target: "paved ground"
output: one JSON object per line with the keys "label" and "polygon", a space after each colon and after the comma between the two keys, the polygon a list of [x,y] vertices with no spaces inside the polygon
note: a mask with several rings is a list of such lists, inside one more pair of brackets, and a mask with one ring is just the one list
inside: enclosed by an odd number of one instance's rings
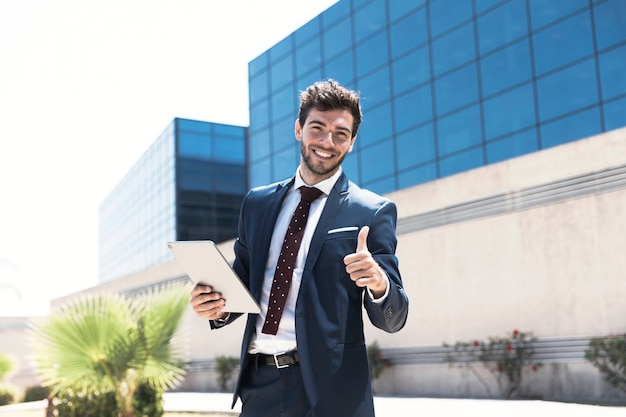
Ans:
{"label": "paved ground", "polygon": [[[465,417],[570,417],[626,417],[626,406],[620,407],[609,407],[541,401],[483,400],[412,398],[375,397],[375,406],[377,417],[447,416],[454,415]],[[164,398],[164,407],[166,411],[195,412],[217,412],[230,413],[231,394],[215,393],[165,393]],[[37,402],[0,407],[0,414],[9,416],[12,411],[45,408],[44,402]],[[238,402],[235,408],[234,416],[240,410]]]}
{"label": "paved ground", "polygon": [[[466,417],[556,417],[564,416],[571,417],[626,417],[626,407],[607,407],[539,401],[520,401],[446,399],[375,397],[375,406],[377,417],[443,416],[456,415]],[[169,411],[230,411],[231,394],[173,393],[166,393],[164,408]],[[238,412],[240,404],[238,403],[234,409]]]}

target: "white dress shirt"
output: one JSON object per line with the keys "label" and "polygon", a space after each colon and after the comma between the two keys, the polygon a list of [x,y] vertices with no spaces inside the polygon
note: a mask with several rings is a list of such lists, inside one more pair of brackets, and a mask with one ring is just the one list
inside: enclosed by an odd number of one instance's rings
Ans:
{"label": "white dress shirt", "polygon": [[[293,272],[291,285],[277,334],[273,335],[261,333],[265,320],[275,269],[282,246],[285,234],[290,222],[292,215],[300,201],[301,193],[297,190],[301,186],[307,186],[302,179],[298,168],[295,177],[295,181],[284,200],[273,231],[265,270],[263,287],[260,302],[261,312],[256,321],[256,333],[253,337],[248,352],[252,354],[260,353],[265,354],[273,354],[286,352],[296,349],[295,316],[295,308],[304,267],[312,238],[326,203],[328,196],[342,172],[341,168],[332,177],[313,185],[324,193],[311,204],[310,210]],[[373,302],[383,302],[389,290],[388,286],[385,295]],[[373,300],[372,294],[368,291],[369,295]]]}

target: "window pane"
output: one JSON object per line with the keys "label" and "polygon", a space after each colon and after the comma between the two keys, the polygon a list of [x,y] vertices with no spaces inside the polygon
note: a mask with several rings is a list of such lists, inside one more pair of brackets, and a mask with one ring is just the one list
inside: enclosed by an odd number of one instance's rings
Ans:
{"label": "window pane", "polygon": [[598,97],[595,66],[591,59],[541,79],[537,81],[537,90],[540,115],[541,120],[545,120],[598,102]]}
{"label": "window pane", "polygon": [[455,155],[441,159],[439,164],[442,177],[448,176],[482,166],[483,165],[483,160],[482,147],[474,149]]}
{"label": "window pane", "polygon": [[386,178],[380,180],[368,183],[364,183],[364,188],[365,188],[381,195],[387,193],[397,190],[394,176]]}
{"label": "window pane", "polygon": [[351,82],[354,78],[353,56],[352,49],[342,54],[338,55],[335,59],[328,61],[324,64],[324,73],[326,78],[332,78],[338,81],[344,85]]}
{"label": "window pane", "polygon": [[590,16],[588,12],[584,12],[562,22],[557,25],[539,33],[534,36],[535,65],[538,76],[546,72],[589,55],[593,54],[593,47]]}
{"label": "window pane", "polygon": [[274,173],[272,181],[277,181],[291,177],[294,173],[296,169],[296,164],[299,148],[295,144],[295,139],[294,141],[294,145],[274,154],[275,157],[273,167]]}
{"label": "window pane", "polygon": [[279,119],[288,115],[293,115],[295,120],[295,114],[298,104],[296,95],[291,85],[287,86],[287,87],[275,92],[272,96],[272,119],[275,120]]}
{"label": "window pane", "polygon": [[480,13],[488,9],[501,2],[507,0],[475,0],[476,6],[476,13]]}
{"label": "window pane", "polygon": [[389,139],[373,146],[366,148],[361,151],[362,162],[364,163],[361,165],[368,168],[362,171],[362,182],[368,182],[392,174],[394,171],[394,151],[392,142]]}
{"label": "window pane", "polygon": [[598,133],[601,129],[599,109],[597,107],[590,110],[575,114],[551,123],[545,124],[541,126],[541,134],[542,148],[546,148],[588,137]]}
{"label": "window pane", "polygon": [[357,72],[359,76],[363,75],[388,61],[388,53],[386,32],[383,32],[371,39],[361,44],[357,45],[356,49],[357,63]]}
{"label": "window pane", "polygon": [[443,114],[478,100],[478,86],[476,68],[476,64],[472,64],[438,79],[435,83],[436,110],[438,115]]}
{"label": "window pane", "polygon": [[616,0],[598,4],[594,9],[595,30],[598,46],[600,50],[626,40],[626,2],[622,0]]}
{"label": "window pane", "polygon": [[293,62],[292,55],[289,55],[275,63],[270,68],[272,85],[270,89],[275,90],[279,88],[292,81],[294,77],[293,74]]}
{"label": "window pane", "polygon": [[270,49],[270,59],[272,64],[276,64],[276,62],[282,59],[286,55],[292,52],[292,36],[290,35],[285,38],[278,43]]}
{"label": "window pane", "polygon": [[482,58],[480,63],[482,80],[483,95],[488,96],[501,90],[530,79],[532,74],[530,62],[530,52],[528,39],[524,39],[492,55]]}
{"label": "window pane", "polygon": [[398,136],[396,140],[398,163],[398,169],[402,170],[425,162],[434,160],[436,156],[435,149],[435,144],[432,123],[428,125],[412,130]]}
{"label": "window pane", "polygon": [[322,33],[324,49],[324,55],[326,59],[331,58],[346,50],[352,46],[352,37],[350,25],[340,21],[338,24]]}
{"label": "window pane", "polygon": [[384,1],[375,1],[355,12],[354,17],[354,22],[356,41],[358,42],[366,38],[376,32],[382,29],[386,26],[386,10]]}
{"label": "window pane", "polygon": [[254,103],[263,98],[267,96],[268,92],[268,75],[267,71],[263,71],[258,73],[255,77],[251,78],[250,77],[249,90],[250,103]]}
{"label": "window pane", "polygon": [[292,118],[288,118],[284,119],[280,122],[274,123],[273,128],[271,133],[272,137],[272,152],[275,152],[285,148],[297,147],[296,142],[294,130],[295,130],[295,116]]}
{"label": "window pane", "polygon": [[[354,151],[351,153],[349,153],[342,164],[342,168],[344,172],[348,177],[349,179],[358,184],[361,184],[361,179],[359,173],[359,155]],[[359,140],[357,137],[357,144]]]}
{"label": "window pane", "polygon": [[478,26],[479,48],[481,55],[527,34],[527,27],[525,0],[514,0],[506,3],[478,18],[477,22]]}
{"label": "window pane", "polygon": [[392,134],[392,128],[391,107],[388,103],[373,109],[363,109],[364,117],[358,135],[362,146],[375,142]]}
{"label": "window pane", "polygon": [[394,91],[394,94],[398,94],[426,82],[430,79],[430,69],[428,47],[426,46],[392,63]]}
{"label": "window pane", "polygon": [[215,152],[215,157],[223,161],[240,162],[245,162],[245,144],[243,139],[233,139],[231,138],[218,136],[214,138]]}
{"label": "window pane", "polygon": [[431,1],[429,4],[431,30],[432,36],[435,37],[455,26],[472,18],[472,1],[444,0],[439,0],[437,1]]}
{"label": "window pane", "polygon": [[398,174],[398,184],[400,188],[404,188],[431,181],[437,178],[437,172],[435,163],[431,163],[426,165],[409,170]]}
{"label": "window pane", "polygon": [[538,142],[535,128],[527,131],[505,138],[487,144],[487,163],[493,163],[498,162],[533,152],[538,149]]}
{"label": "window pane", "polygon": [[270,174],[271,172],[270,168],[269,159],[264,159],[264,160],[251,164],[249,169],[250,171],[249,179],[250,183],[250,187],[254,187],[264,185],[273,182],[273,180]]}
{"label": "window pane", "polygon": [[270,146],[269,129],[264,129],[257,132],[249,133],[249,154],[250,160],[254,163],[260,159],[267,157],[270,153]]}
{"label": "window pane", "polygon": [[397,97],[394,104],[396,132],[400,132],[404,130],[429,120],[433,117],[432,110],[431,85],[426,85],[400,97]]}
{"label": "window pane", "polygon": [[535,113],[533,89],[531,83],[497,96],[484,102],[485,126],[486,135],[487,139],[504,135],[511,132],[516,131],[535,124]]}
{"label": "window pane", "polygon": [[[419,9],[405,17],[390,27],[391,46],[393,57],[400,55],[426,42],[428,38],[426,15],[425,9]],[[408,2],[396,2],[399,3],[410,3]]]}
{"label": "window pane", "polygon": [[[403,16],[408,12],[417,8],[424,5],[425,0],[413,0],[411,1],[389,1],[389,7],[390,21],[393,21],[402,16]],[[420,10],[424,10],[423,8]]]}
{"label": "window pane", "polygon": [[250,61],[248,65],[249,71],[250,76],[254,76],[260,71],[266,70],[269,57],[269,50]]}
{"label": "window pane", "polygon": [[321,54],[319,40],[314,38],[314,40],[298,47],[295,51],[296,59],[296,75],[300,76],[307,73],[312,70],[321,66]]}
{"label": "window pane", "polygon": [[548,1],[544,0],[529,0],[532,25],[533,29],[543,26],[570,13],[589,5],[587,0]]}
{"label": "window pane", "polygon": [[624,115],[626,114],[626,98],[622,98],[622,99],[608,103],[604,103],[604,115],[605,127],[607,131],[619,128],[626,126],[626,119]]}
{"label": "window pane", "polygon": [[349,1],[338,1],[329,8],[326,12],[322,14],[323,22],[324,27],[328,28],[327,27],[338,21],[347,21],[351,6]]}
{"label": "window pane", "polygon": [[433,57],[433,63],[435,76],[452,69],[469,61],[475,57],[473,24],[470,23],[434,41],[432,45]]}
{"label": "window pane", "polygon": [[[626,46],[621,47],[604,53],[599,56],[600,72],[603,99],[607,99],[621,95],[626,93]],[[623,30],[626,31],[626,26]],[[624,116],[626,119],[626,112]]]}
{"label": "window pane", "polygon": [[320,32],[320,20],[319,16],[317,16],[304,25],[295,32],[294,33],[296,42],[296,46],[298,46],[312,38],[319,36]]}
{"label": "window pane", "polygon": [[438,132],[439,152],[440,155],[446,155],[482,143],[479,106],[473,106],[473,107],[446,117],[442,118],[437,121]]}
{"label": "window pane", "polygon": [[382,68],[367,76],[361,78],[358,82],[358,88],[360,92],[363,106],[372,107],[384,101],[388,101],[390,98],[390,84],[389,67],[385,66]]}
{"label": "window pane", "polygon": [[205,134],[188,132],[179,134],[178,150],[180,156],[186,156],[207,159],[213,157],[211,146],[211,140],[209,136]]}

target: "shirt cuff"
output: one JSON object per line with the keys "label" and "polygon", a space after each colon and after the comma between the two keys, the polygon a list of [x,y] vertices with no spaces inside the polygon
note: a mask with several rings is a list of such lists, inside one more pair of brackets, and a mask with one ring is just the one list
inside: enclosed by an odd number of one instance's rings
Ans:
{"label": "shirt cuff", "polygon": [[389,293],[390,287],[390,281],[386,273],[385,272],[384,278],[386,279],[387,283],[386,289],[384,294],[380,297],[378,298],[374,298],[374,296],[370,289],[368,287],[367,289],[368,297],[369,295],[371,301],[376,304],[381,303],[386,299]]}
{"label": "shirt cuff", "polygon": [[230,317],[230,313],[226,313],[228,314],[224,317],[219,319],[213,320],[214,326],[217,327],[223,327],[228,321]]}

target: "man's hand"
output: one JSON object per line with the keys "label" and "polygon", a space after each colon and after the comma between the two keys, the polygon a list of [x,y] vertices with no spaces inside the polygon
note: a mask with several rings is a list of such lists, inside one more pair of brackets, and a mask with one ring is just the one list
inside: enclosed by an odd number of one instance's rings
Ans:
{"label": "man's hand", "polygon": [[216,292],[212,292],[212,287],[198,284],[190,292],[191,297],[190,304],[198,317],[210,320],[216,320],[227,316],[227,313],[224,313],[225,300],[221,298],[221,294]]}
{"label": "man's hand", "polygon": [[346,265],[346,271],[357,286],[369,288],[375,298],[379,298],[385,293],[388,283],[387,279],[384,272],[373,258],[367,247],[367,239],[369,232],[369,227],[365,226],[359,231],[356,252],[348,255],[343,258]]}

